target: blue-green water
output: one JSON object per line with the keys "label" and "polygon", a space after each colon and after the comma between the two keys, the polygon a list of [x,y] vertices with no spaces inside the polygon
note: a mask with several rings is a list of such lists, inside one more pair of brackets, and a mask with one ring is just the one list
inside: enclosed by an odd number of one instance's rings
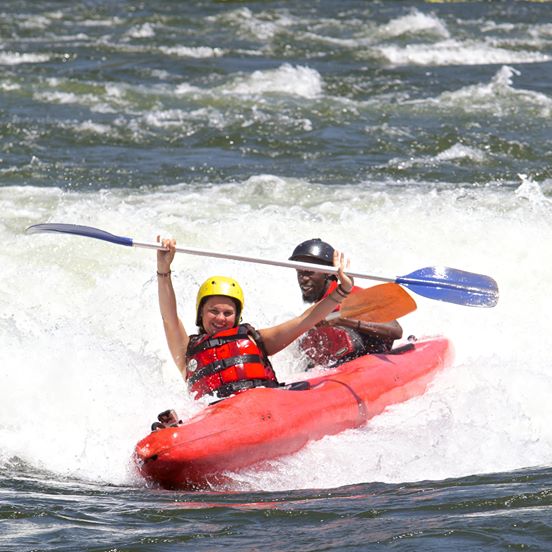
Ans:
{"label": "blue-green water", "polygon": [[284,492],[257,492],[225,494],[164,492],[130,488],[100,487],[72,482],[50,482],[22,477],[11,481],[12,490],[3,488],[2,523],[4,527],[0,542],[5,550],[122,550],[126,551],[173,550],[216,550],[224,548],[235,550],[387,550],[546,550],[550,535],[550,516],[551,498],[549,470],[532,470],[523,473],[468,477],[457,480],[389,485],[368,483],[329,490],[292,490]]}
{"label": "blue-green water", "polygon": [[[0,3],[0,462],[0,550],[313,550],[548,550],[552,535],[552,432],[550,424],[551,362],[546,321],[552,309],[552,218],[552,11],[550,2],[374,2],[343,0],[338,2],[90,1],[80,3],[20,0]],[[494,276],[502,294],[496,309],[465,308],[417,297],[418,310],[401,321],[406,335],[447,335],[455,345],[456,359],[423,396],[388,410],[362,428],[313,443],[299,453],[231,476],[229,484],[206,493],[163,492],[146,487],[129,466],[130,452],[160,411],[173,406],[183,418],[197,411],[169,358],[158,314],[152,254],[79,238],[24,235],[26,226],[47,221],[81,223],[151,242],[159,232],[192,247],[285,260],[297,242],[319,235],[350,254],[358,271],[394,277],[424,266],[441,264]],[[175,263],[175,280],[183,321],[193,329],[193,303],[198,283],[214,271],[237,276],[246,290],[246,316],[256,327],[273,324],[303,309],[292,271],[181,255]],[[273,359],[281,380],[302,370],[293,347]]]}

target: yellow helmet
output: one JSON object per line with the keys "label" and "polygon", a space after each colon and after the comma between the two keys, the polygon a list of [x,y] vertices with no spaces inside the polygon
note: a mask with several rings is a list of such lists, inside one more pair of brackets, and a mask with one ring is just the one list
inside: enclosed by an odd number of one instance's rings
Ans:
{"label": "yellow helmet", "polygon": [[210,276],[199,288],[196,301],[196,325],[201,326],[200,314],[201,306],[204,300],[211,296],[225,296],[233,299],[237,302],[236,325],[239,321],[244,305],[244,298],[242,289],[238,282],[231,278],[223,276]]}

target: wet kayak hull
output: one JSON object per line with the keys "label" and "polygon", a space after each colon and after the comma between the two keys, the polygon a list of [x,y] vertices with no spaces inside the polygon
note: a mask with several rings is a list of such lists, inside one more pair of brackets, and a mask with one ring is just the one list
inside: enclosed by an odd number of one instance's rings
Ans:
{"label": "wet kayak hull", "polygon": [[315,377],[307,379],[309,389],[261,388],[251,389],[211,405],[177,427],[156,430],[136,444],[134,459],[139,472],[149,481],[168,489],[187,489],[202,488],[224,477],[224,473],[252,466],[257,463],[297,452],[309,442],[362,425],[389,406],[422,394],[437,372],[451,362],[452,347],[446,338],[435,338],[416,342],[413,348],[400,354],[372,355],[361,357]]}

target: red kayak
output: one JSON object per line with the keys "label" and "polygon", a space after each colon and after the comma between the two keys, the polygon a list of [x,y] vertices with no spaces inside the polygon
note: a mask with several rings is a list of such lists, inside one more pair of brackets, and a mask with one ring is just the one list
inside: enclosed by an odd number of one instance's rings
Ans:
{"label": "red kayak", "polygon": [[134,459],[140,473],[149,481],[168,489],[198,489],[224,479],[224,472],[242,469],[260,462],[296,452],[311,441],[362,425],[389,406],[421,394],[437,372],[452,361],[452,346],[446,338],[421,340],[401,348],[392,354],[377,354],[360,357],[289,388],[254,388],[208,406],[181,425],[156,430],[136,444]]}

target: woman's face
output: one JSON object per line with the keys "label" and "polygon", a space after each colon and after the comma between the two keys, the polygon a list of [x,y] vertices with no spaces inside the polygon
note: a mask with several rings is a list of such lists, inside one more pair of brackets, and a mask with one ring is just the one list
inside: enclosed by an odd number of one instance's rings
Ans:
{"label": "woman's face", "polygon": [[201,311],[201,316],[203,328],[208,335],[212,335],[220,331],[234,327],[236,322],[236,305],[233,299],[223,296],[210,296],[203,303]]}

